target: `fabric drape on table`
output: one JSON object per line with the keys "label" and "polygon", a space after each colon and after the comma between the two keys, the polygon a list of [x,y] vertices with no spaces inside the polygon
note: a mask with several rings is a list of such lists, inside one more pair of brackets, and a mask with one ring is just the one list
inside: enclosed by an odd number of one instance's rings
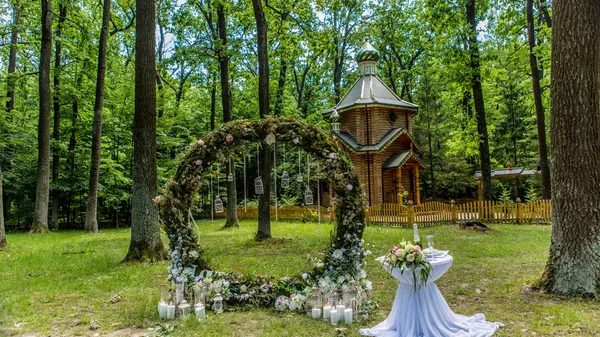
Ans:
{"label": "fabric drape on table", "polygon": [[432,262],[432,269],[427,285],[419,285],[415,293],[413,286],[413,280],[412,271],[406,270],[402,275],[399,269],[395,268],[391,270],[387,264],[383,266],[392,276],[401,281],[390,313],[387,319],[374,327],[369,329],[361,329],[360,334],[364,336],[390,337],[491,337],[499,327],[504,325],[500,323],[486,322],[484,314],[477,314],[470,317],[453,313],[434,282],[448,270],[452,263],[452,256],[447,256]]}

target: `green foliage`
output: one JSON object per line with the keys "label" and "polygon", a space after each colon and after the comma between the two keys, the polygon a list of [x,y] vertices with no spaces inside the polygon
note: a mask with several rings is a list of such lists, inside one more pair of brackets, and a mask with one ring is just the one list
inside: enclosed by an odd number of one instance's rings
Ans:
{"label": "green foliage", "polygon": [[526,202],[534,202],[540,199],[540,191],[535,186],[531,185],[530,185],[526,192],[525,199]]}
{"label": "green foliage", "polygon": [[499,200],[502,202],[511,204],[515,202],[513,200],[511,194],[511,193],[509,189],[503,186],[501,195],[500,196]]}
{"label": "green foliage", "polygon": [[[464,7],[463,1],[406,0],[365,2],[353,0],[269,2],[265,10],[269,24],[271,110],[279,104],[282,116],[298,119],[326,131],[328,125],[321,113],[335,104],[334,83],[339,79],[342,96],[358,76],[353,57],[365,37],[380,51],[379,75],[389,87],[404,99],[418,104],[420,108],[413,121],[413,135],[422,150],[426,166],[421,175],[422,198],[475,197],[476,189],[472,174],[479,169],[479,142],[470,86]],[[223,122],[217,52],[229,56],[234,119],[258,118],[258,84],[254,37],[255,24],[251,5],[242,1],[203,0],[195,3],[166,0],[157,2],[157,70],[161,80],[157,86],[158,108],[157,133],[158,187],[162,187],[175,172],[179,156],[193,140],[211,131],[211,111],[217,127]],[[515,167],[533,168],[537,166],[537,138],[525,26],[525,2],[513,0],[477,1],[482,79],[493,168],[503,167],[509,159]],[[60,76],[60,140],[52,140],[52,148],[60,154],[58,182],[50,186],[59,193],[61,226],[77,226],[85,217],[90,159],[91,136],[101,10],[96,2],[85,0],[81,2],[66,2],[67,14],[61,38],[62,62],[51,74]],[[131,204],[132,132],[134,101],[135,34],[134,28],[135,5],[132,1],[113,2],[111,32],[108,43],[99,197],[99,219],[127,218]],[[36,188],[37,150],[38,86],[36,74],[39,51],[39,2],[19,2],[21,13],[16,73],[11,76],[15,81],[15,108],[10,114],[0,113],[0,165],[5,175],[5,196],[11,201],[7,222],[12,223],[30,223]],[[543,102],[548,114],[551,31],[535,7],[537,45],[534,50],[541,70]],[[217,5],[224,5],[228,38],[226,46],[214,37]],[[0,9],[3,41],[7,41],[12,29],[12,1]],[[291,150],[286,163],[282,161],[280,151],[278,173],[286,169],[292,178],[298,170]],[[284,204],[299,194],[300,185],[292,180],[290,189],[279,192]],[[8,75],[5,70],[0,75],[0,105],[5,107]],[[3,42],[0,50],[5,65],[10,45]],[[249,177],[255,177],[256,163],[247,166]],[[53,12],[58,13],[58,2],[53,2]],[[280,76],[284,86],[279,90]]]}

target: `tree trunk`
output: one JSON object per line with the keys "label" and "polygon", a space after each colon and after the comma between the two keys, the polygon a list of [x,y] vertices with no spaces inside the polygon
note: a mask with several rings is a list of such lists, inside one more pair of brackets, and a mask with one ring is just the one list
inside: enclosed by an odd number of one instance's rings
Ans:
{"label": "tree trunk", "polygon": [[[73,194],[75,186],[74,175],[76,164],[76,155],[75,151],[76,145],[76,128],[78,116],[78,96],[74,95],[72,106],[71,132],[69,141],[69,145],[68,149],[69,153],[68,163],[70,167],[69,174],[69,182],[70,188],[68,193],[67,208],[67,222],[69,226],[73,227],[74,217],[72,214],[72,208]],[[76,84],[76,89],[79,88],[79,84],[81,80],[81,73],[76,76],[77,77]]]}
{"label": "tree trunk", "polygon": [[[227,24],[223,5],[219,4],[217,9],[218,23],[218,30],[220,42],[219,59],[222,104],[223,112],[223,122],[226,123],[232,120],[232,93],[229,80],[229,68],[230,58],[227,49]],[[239,227],[237,212],[237,195],[235,169],[235,161],[230,158],[226,170],[226,175],[233,174],[233,181],[226,181],[227,203],[227,218],[224,228]]]}
{"label": "tree trunk", "polygon": [[15,90],[15,82],[17,47],[19,31],[20,17],[20,6],[18,1],[15,1],[13,6],[13,21],[11,35],[9,54],[8,72],[7,81],[7,96],[6,109],[8,114],[10,114],[14,108]]}
{"label": "tree trunk", "polygon": [[52,50],[52,11],[51,0],[42,0],[42,13],[41,18],[42,28],[40,58],[39,69],[39,105],[40,109],[39,113],[38,132],[38,158],[37,181],[34,220],[31,228],[31,232],[48,232],[48,214],[49,192],[50,164],[50,129],[51,101],[50,78],[50,65]]}
{"label": "tree trunk", "polygon": [[274,115],[278,117],[281,113],[286,80],[287,66],[287,62],[282,55],[280,62],[280,69],[277,89],[274,110]]}
{"label": "tree trunk", "polygon": [[211,95],[211,99],[210,112],[211,110],[210,119],[210,129],[211,131],[215,129],[216,109],[216,80],[214,75],[212,76]]}
{"label": "tree trunk", "polygon": [[527,28],[529,47],[529,61],[532,74],[532,83],[536,114],[538,141],[539,165],[541,167],[542,199],[550,199],[551,195],[551,188],[550,171],[548,161],[545,122],[545,110],[542,101],[542,96],[540,82],[540,72],[537,63],[537,57],[534,53],[534,49],[536,45],[535,30],[533,12],[533,0],[527,0]]}
{"label": "tree trunk", "polygon": [[[21,10],[18,0],[15,0],[13,4],[13,20],[11,30],[11,34],[9,52],[9,56],[7,80],[7,98],[6,105],[7,119],[12,119],[11,113],[14,108],[16,74],[17,48]],[[3,195],[3,202],[4,214],[0,214],[8,218],[11,205],[11,200],[9,195]],[[11,158],[13,149],[10,146],[6,151],[6,162],[5,166],[9,171],[11,168]]]}
{"label": "tree trunk", "polygon": [[3,200],[2,196],[3,190],[2,186],[3,180],[3,174],[0,168],[0,250],[6,249],[8,246],[7,240],[5,232],[4,220],[3,211]]}
{"label": "tree trunk", "polygon": [[[60,38],[62,34],[62,28],[66,18],[67,8],[61,1],[59,4],[59,16],[58,25],[56,33],[55,52],[54,77],[54,93],[53,106],[54,114],[53,137],[57,145],[60,140],[60,122],[61,118],[60,107],[60,81],[61,65],[62,47]],[[60,154],[60,149],[58,145],[53,148],[52,169],[52,182],[54,186],[52,190],[52,205],[51,228],[57,231],[59,226],[58,222],[59,214],[60,192],[57,186],[59,182]]]}
{"label": "tree trunk", "polygon": [[156,134],[156,87],[155,76],[156,72],[155,45],[155,0],[138,0],[136,4],[135,79],[135,103],[133,139],[133,184],[131,234],[130,246],[125,260],[155,261],[165,259],[166,255],[160,235],[158,213],[153,201],[157,192]]}
{"label": "tree trunk", "polygon": [[[269,77],[267,23],[261,0],[252,0],[257,29],[257,34],[259,73],[259,105],[260,119],[265,118],[270,115]],[[272,168],[271,161],[272,155],[270,150],[270,146],[262,146],[260,151],[259,158],[261,165],[260,175],[263,182],[264,193],[259,196],[258,223],[258,230],[255,239],[260,241],[264,239],[271,238],[270,223],[270,196],[271,174]]]}
{"label": "tree trunk", "polygon": [[96,87],[96,94],[94,106],[94,115],[92,129],[92,150],[89,183],[85,229],[90,232],[98,233],[97,207],[97,198],[99,183],[99,175],[101,151],[102,119],[105,83],[107,45],[108,35],[108,30],[110,22],[111,12],[110,13],[111,0],[104,0],[103,9],[102,27],[99,42],[99,48]]}
{"label": "tree trunk", "polygon": [[334,90],[335,104],[339,103],[341,98],[341,83],[343,67],[343,56],[341,56],[341,60],[340,60],[336,57],[334,61]]}
{"label": "tree trunk", "polygon": [[551,110],[550,133],[552,164],[551,177],[554,184],[552,190],[552,232],[549,256],[545,270],[538,284],[544,290],[552,293],[573,296],[596,297],[600,288],[600,215],[598,209],[600,202],[600,103],[600,3],[596,0],[555,0],[553,4],[553,21],[551,63]]}
{"label": "tree trunk", "polygon": [[156,78],[158,94],[158,118],[163,117],[164,113],[164,97],[163,82],[160,73],[160,67],[162,66],[163,56],[163,52],[165,39],[164,28],[162,23],[160,10],[162,10],[160,7],[163,2],[159,2],[159,12],[157,16],[157,25],[159,29],[159,42],[157,54],[158,54],[158,64],[156,70]]}
{"label": "tree trunk", "polygon": [[470,29],[468,40],[470,54],[471,82],[475,107],[477,119],[477,127],[480,140],[479,145],[482,178],[482,196],[484,200],[491,200],[491,169],[489,147],[487,126],[483,96],[481,81],[481,75],[477,36],[477,24],[475,10],[475,0],[467,0],[466,5],[466,13],[467,19]]}

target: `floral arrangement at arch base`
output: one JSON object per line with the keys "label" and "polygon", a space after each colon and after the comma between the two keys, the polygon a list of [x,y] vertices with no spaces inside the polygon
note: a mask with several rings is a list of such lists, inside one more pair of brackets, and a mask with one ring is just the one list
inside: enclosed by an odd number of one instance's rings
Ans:
{"label": "floral arrangement at arch base", "polygon": [[[280,310],[302,311],[311,287],[315,286],[326,292],[340,291],[351,284],[358,284],[363,293],[370,292],[371,286],[364,268],[364,258],[371,253],[364,247],[363,232],[366,225],[364,193],[350,159],[336,140],[310,124],[287,118],[268,118],[261,120],[238,120],[230,122],[211,132],[192,144],[185,153],[174,177],[166,183],[163,194],[155,199],[163,226],[169,238],[169,250],[171,259],[167,279],[171,283],[184,282],[189,292],[201,279],[207,288],[207,298],[210,302],[212,292],[221,294],[228,305],[243,305],[276,307]],[[335,207],[336,226],[330,237],[330,243],[320,256],[313,259],[314,268],[300,275],[273,280],[263,276],[241,276],[230,273],[213,272],[208,279],[205,273],[200,278],[200,270],[213,270],[205,257],[190,223],[189,214],[193,197],[202,183],[206,181],[206,177],[213,163],[224,163],[231,157],[249,155],[257,143],[261,146],[271,146],[275,143],[290,143],[310,153],[320,161],[320,167],[327,176],[336,196],[332,202]],[[373,308],[365,295],[365,307]]]}

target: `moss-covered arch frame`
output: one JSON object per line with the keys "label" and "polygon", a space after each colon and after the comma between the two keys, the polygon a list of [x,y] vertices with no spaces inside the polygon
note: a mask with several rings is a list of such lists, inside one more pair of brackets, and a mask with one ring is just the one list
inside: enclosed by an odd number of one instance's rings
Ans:
{"label": "moss-covered arch frame", "polygon": [[362,268],[364,256],[362,235],[365,228],[365,212],[364,193],[350,159],[334,137],[330,137],[315,126],[289,118],[268,118],[261,120],[238,120],[228,123],[204,136],[187,149],[175,174],[165,185],[164,194],[156,198],[162,224],[170,240],[170,254],[172,263],[169,269],[169,278],[172,282],[176,279],[192,282],[198,271],[211,268],[204,256],[189,222],[189,211],[193,197],[212,163],[226,162],[229,156],[238,157],[245,155],[256,148],[256,142],[263,146],[270,146],[274,143],[291,143],[321,159],[321,168],[325,172],[334,191],[334,203],[336,219],[335,229],[331,234],[329,247],[325,247],[322,257],[313,270],[307,272],[308,280],[315,284],[325,277],[343,282],[364,280],[366,275]]}

